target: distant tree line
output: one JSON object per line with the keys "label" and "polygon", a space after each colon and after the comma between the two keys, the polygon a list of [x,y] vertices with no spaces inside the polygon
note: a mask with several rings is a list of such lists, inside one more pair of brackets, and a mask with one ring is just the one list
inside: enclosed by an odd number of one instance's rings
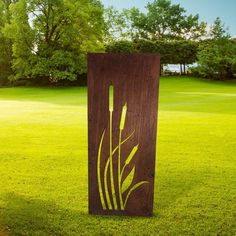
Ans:
{"label": "distant tree line", "polygon": [[161,56],[161,64],[180,64],[182,74],[186,73],[186,64],[197,63],[197,66],[188,71],[194,75],[214,79],[230,79],[235,78],[236,72],[236,39],[231,39],[227,29],[218,16],[208,31],[207,24],[199,21],[199,15],[187,15],[185,9],[178,4],[173,4],[167,0],[155,0],[151,3],[148,3],[146,7],[146,13],[141,12],[136,8],[126,9],[119,11],[112,7],[105,10],[105,16],[107,29],[105,36],[105,47],[107,52],[136,52],[159,53]]}
{"label": "distant tree line", "polygon": [[187,15],[186,10],[178,4],[173,4],[168,0],[156,0],[146,5],[146,14],[136,8],[126,9],[119,11],[113,7],[106,8],[97,0],[0,0],[0,84],[17,83],[21,81],[28,83],[68,83],[72,81],[79,84],[87,70],[86,55],[90,52],[112,52],[129,53],[136,52],[157,53],[161,54],[161,64],[180,64],[182,72],[186,72],[185,65],[197,62],[197,67],[190,70],[194,75],[217,79],[227,79],[235,77],[236,69],[236,41],[230,38],[227,30],[218,17],[207,32],[206,22],[199,22],[199,15]]}
{"label": "distant tree line", "polygon": [[157,40],[153,41],[144,39],[139,40],[131,41],[120,40],[122,41],[114,41],[107,44],[105,48],[107,52],[122,53],[159,53],[161,56],[161,72],[163,69],[163,64],[179,64],[182,70],[182,74],[186,74],[186,65],[194,63],[197,61],[198,42],[187,40],[173,40],[169,41],[163,40]]}

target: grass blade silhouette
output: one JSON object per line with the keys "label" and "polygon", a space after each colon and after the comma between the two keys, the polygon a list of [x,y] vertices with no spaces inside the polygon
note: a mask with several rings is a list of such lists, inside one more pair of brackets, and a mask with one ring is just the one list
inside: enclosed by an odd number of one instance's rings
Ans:
{"label": "grass blade silhouette", "polygon": [[[107,178],[109,167],[110,162],[110,158],[108,157],[105,167],[104,172],[104,183],[105,193],[108,199],[109,196],[108,187],[108,182]],[[121,142],[121,146],[122,145],[128,141],[133,135],[135,131],[133,131],[128,137]],[[113,151],[112,153],[112,157],[113,159],[114,155],[118,149],[119,147],[120,146],[116,146]],[[112,207],[111,206],[111,209],[109,208],[111,211]]]}
{"label": "grass blade silhouette", "polygon": [[135,165],[130,172],[126,177],[122,183],[121,188],[122,195],[129,187],[130,187],[133,181],[135,173]]}
{"label": "grass blade silhouette", "polygon": [[[98,185],[100,198],[103,210],[106,210],[106,205],[104,199],[102,187],[101,180],[101,151],[104,137],[105,131],[104,129],[100,142],[98,152],[97,169],[97,173]],[[110,201],[109,197],[107,200],[109,206]]]}
{"label": "grass blade silhouette", "polygon": [[127,195],[124,203],[124,207],[126,207],[127,202],[132,192],[144,184],[148,184],[150,182],[146,181],[142,181],[137,183],[136,183],[129,191]]}
{"label": "grass blade silhouette", "polygon": [[137,144],[138,145],[134,146],[130,153],[125,162],[125,164],[122,169],[121,174],[121,180],[123,175],[123,174],[126,167],[131,161],[136,153],[138,149],[139,145]]}

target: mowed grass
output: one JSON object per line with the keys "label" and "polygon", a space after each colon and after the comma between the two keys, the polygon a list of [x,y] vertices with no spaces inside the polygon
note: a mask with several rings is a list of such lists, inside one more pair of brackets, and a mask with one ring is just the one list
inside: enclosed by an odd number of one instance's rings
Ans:
{"label": "mowed grass", "polygon": [[230,82],[217,82],[187,78],[173,77],[161,79],[160,89],[158,134],[154,208],[154,216],[150,218],[138,217],[96,216],[88,215],[87,162],[87,88],[0,88],[0,235],[137,235],[236,235],[236,83]]}

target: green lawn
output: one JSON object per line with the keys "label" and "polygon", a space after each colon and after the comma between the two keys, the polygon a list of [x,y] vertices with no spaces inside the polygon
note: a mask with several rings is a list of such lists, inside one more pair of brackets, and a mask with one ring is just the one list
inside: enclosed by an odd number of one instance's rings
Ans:
{"label": "green lawn", "polygon": [[155,187],[154,216],[150,218],[138,217],[105,217],[88,215],[87,172],[87,94],[86,88],[0,88],[0,225],[0,235],[107,235],[201,235],[236,235],[236,83],[230,82],[217,82],[175,77],[177,78],[161,78],[156,172]]}

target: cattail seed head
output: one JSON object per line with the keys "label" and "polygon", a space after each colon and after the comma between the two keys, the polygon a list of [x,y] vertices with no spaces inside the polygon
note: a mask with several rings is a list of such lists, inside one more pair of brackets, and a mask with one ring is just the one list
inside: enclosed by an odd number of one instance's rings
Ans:
{"label": "cattail seed head", "polygon": [[120,123],[120,130],[123,130],[124,128],[126,116],[127,110],[127,105],[126,102],[122,109],[122,111]]}
{"label": "cattail seed head", "polygon": [[114,90],[113,85],[110,85],[109,88],[109,111],[113,111],[114,101]]}

